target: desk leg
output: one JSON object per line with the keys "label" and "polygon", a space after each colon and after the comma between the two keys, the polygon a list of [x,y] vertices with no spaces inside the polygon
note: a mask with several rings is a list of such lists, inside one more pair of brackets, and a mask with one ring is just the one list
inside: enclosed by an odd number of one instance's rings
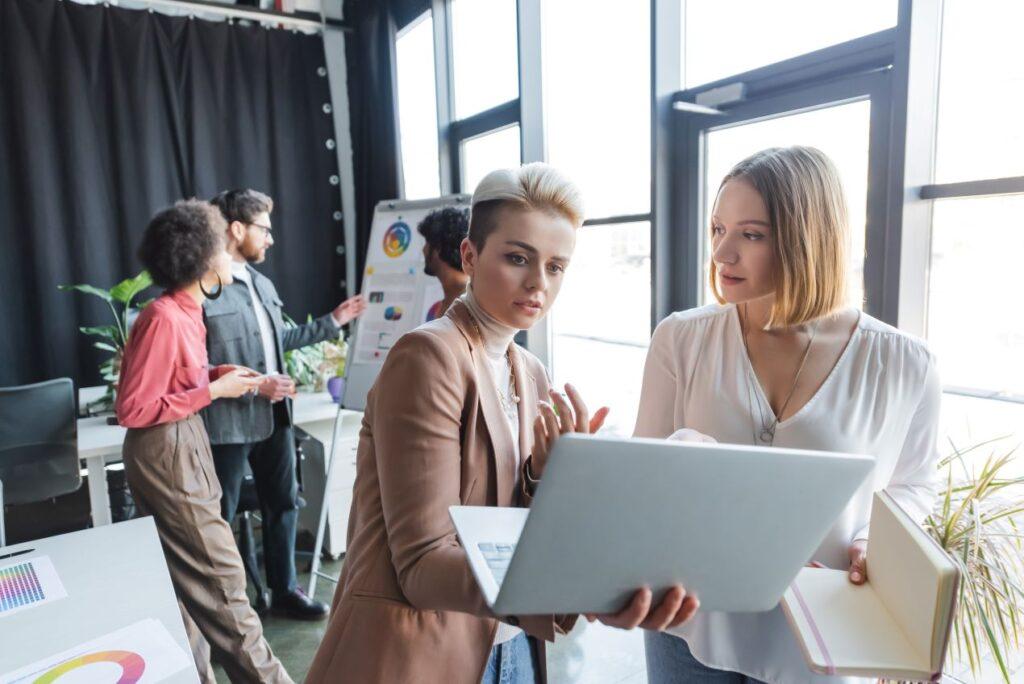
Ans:
{"label": "desk leg", "polygon": [[104,465],[104,460],[102,456],[87,458],[87,464],[89,497],[93,526],[97,527],[112,524],[112,519],[108,487]]}

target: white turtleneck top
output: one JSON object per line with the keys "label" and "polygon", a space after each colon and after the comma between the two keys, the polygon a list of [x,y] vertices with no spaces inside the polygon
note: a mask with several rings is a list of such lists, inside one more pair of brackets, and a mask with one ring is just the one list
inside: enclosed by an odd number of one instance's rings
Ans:
{"label": "white turtleneck top", "polygon": [[[515,486],[518,487],[520,474],[519,415],[518,404],[512,399],[511,378],[511,368],[508,351],[518,330],[502,323],[486,312],[477,301],[470,286],[460,298],[478,324],[489,369],[496,388],[501,396],[500,402],[504,411],[514,450],[513,456],[517,465]],[[500,621],[494,640],[495,645],[504,643],[516,637],[523,630]],[[498,454],[499,459],[504,455]]]}

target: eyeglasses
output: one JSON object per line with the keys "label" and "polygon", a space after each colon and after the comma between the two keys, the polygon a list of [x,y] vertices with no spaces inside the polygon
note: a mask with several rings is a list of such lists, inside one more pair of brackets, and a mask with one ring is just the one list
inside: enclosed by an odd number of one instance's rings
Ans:
{"label": "eyeglasses", "polygon": [[270,234],[272,230],[271,226],[263,224],[255,223],[249,223],[248,226],[261,228],[265,237]]}

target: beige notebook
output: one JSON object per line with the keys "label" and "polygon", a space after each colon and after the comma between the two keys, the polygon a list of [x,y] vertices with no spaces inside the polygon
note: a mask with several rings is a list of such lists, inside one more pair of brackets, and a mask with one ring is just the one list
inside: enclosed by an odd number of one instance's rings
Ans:
{"label": "beige notebook", "polygon": [[875,493],[871,517],[868,553],[868,583],[858,586],[851,583],[845,570],[803,568],[785,594],[781,604],[812,671],[824,674],[934,682],[940,677],[952,625],[960,575],[958,567],[933,539],[904,512],[886,492]]}

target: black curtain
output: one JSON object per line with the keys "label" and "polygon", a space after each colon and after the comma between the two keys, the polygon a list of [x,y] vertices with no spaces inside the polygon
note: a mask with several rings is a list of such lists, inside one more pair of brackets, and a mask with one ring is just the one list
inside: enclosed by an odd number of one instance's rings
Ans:
{"label": "black curtain", "polygon": [[430,0],[345,0],[344,9],[345,22],[353,29],[346,37],[346,56],[356,202],[356,268],[360,286],[374,209],[378,201],[397,198],[399,194],[398,137],[396,126],[397,105],[395,75],[394,41],[397,31],[429,8]]}
{"label": "black curtain", "polygon": [[316,35],[55,0],[0,0],[0,386],[68,375],[81,384],[99,384],[98,365],[107,354],[94,349],[78,326],[107,324],[109,313],[102,302],[86,295],[57,291],[57,284],[86,283],[108,287],[141,269],[135,254],[142,231],[153,212],[184,197],[208,198],[225,187],[254,187],[274,197],[274,245],[260,269],[275,281],[290,314],[296,318],[325,313],[341,299],[345,265],[336,250],[342,238],[337,162],[322,37]]}

